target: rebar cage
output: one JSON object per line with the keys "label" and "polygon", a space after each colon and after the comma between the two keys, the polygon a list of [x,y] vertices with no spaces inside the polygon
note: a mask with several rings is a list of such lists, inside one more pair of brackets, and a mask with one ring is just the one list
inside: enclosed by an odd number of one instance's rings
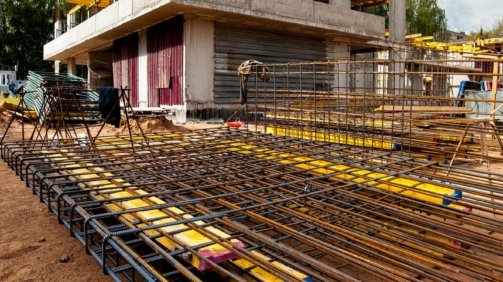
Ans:
{"label": "rebar cage", "polygon": [[[492,62],[481,62],[477,60],[405,60],[370,59],[358,61],[348,60],[341,61],[298,63],[267,65],[268,75],[266,80],[258,76],[261,72],[256,72],[248,81],[248,111],[254,114],[253,122],[264,127],[267,133],[349,145],[359,147],[390,150],[405,156],[420,152],[428,157],[441,157],[448,161],[456,152],[458,156],[492,158],[480,150],[480,142],[501,149],[498,126],[503,116],[503,93],[498,86],[492,87],[493,81],[499,82],[500,75],[487,68],[482,68],[483,63],[492,67]],[[488,134],[495,137],[498,142],[483,140]],[[461,148],[456,148],[461,143]]]}

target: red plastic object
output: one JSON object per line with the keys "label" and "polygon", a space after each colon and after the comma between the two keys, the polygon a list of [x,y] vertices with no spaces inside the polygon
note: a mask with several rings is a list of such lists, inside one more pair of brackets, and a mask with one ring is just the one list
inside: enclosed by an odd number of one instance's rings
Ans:
{"label": "red plastic object", "polygon": [[233,122],[226,122],[226,125],[229,127],[235,128],[239,128],[243,126],[244,122],[239,121],[235,121]]}

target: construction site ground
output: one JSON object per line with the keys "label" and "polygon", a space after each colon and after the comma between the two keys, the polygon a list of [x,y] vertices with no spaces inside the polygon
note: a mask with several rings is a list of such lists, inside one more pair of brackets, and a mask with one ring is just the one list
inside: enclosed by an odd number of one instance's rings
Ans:
{"label": "construction site ground", "polygon": [[0,208],[0,254],[0,281],[112,281],[101,270],[95,260],[84,252],[79,242],[68,235],[68,230],[63,226],[59,224],[53,213],[49,213],[45,207],[30,192],[25,185],[4,162],[0,162],[1,195]]}
{"label": "construction site ground", "polygon": [[[6,163],[0,161],[0,183],[2,199],[0,201],[0,227],[2,231],[0,235],[0,281],[111,281],[112,279],[105,274],[92,256],[86,254],[81,245],[77,240],[69,236],[67,228],[59,224],[54,214],[47,211],[47,207],[40,202]],[[176,126],[161,119],[152,119],[144,118],[140,124],[145,131],[150,132],[172,130],[190,130],[220,127],[224,125],[211,123],[190,122],[183,126]],[[102,135],[122,134],[127,133],[127,127],[115,128],[106,125]],[[21,139],[21,123],[16,121],[14,127],[9,132],[9,140]],[[503,163],[496,163],[492,162],[489,168],[492,172],[503,173]],[[483,165],[476,163],[466,163],[467,168],[488,169]],[[93,135],[97,132],[100,127],[92,127]],[[29,133],[29,124],[24,130]],[[139,130],[133,124],[133,131]]]}
{"label": "construction site ground", "polygon": [[[81,245],[77,240],[69,236],[68,229],[58,223],[56,216],[52,213],[48,212],[46,207],[27,189],[25,183],[2,161],[0,165],[1,198],[0,203],[0,262],[0,281],[113,281],[105,274],[92,256],[86,254]],[[180,130],[191,130],[218,127],[222,125],[196,122],[191,122],[182,127],[175,126],[158,118],[144,118],[140,124],[143,129],[149,132],[153,131]],[[9,130],[9,140],[21,140],[21,124],[15,120],[13,128]],[[107,125],[104,129],[103,134],[123,134],[126,128],[116,128]],[[96,126],[91,128],[94,134],[98,131],[100,127]],[[30,132],[31,126],[26,124],[25,132]],[[133,123],[133,130],[137,131],[138,127]],[[3,122],[8,122],[7,118],[3,117]]]}

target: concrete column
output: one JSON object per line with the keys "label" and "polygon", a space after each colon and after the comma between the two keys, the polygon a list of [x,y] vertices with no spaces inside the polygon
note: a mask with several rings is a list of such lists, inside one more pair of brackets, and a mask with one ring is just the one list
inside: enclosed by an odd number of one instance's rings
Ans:
{"label": "concrete column", "polygon": [[331,42],[334,53],[334,59],[350,59],[351,55],[350,50],[350,45],[347,43],[335,42]]}
{"label": "concrete column", "polygon": [[61,10],[59,6],[60,5],[56,5],[55,13],[54,32],[54,38],[56,38],[60,36],[63,32],[62,27],[61,14]]}
{"label": "concrete column", "polygon": [[87,83],[89,88],[92,89],[96,89],[95,87],[91,87],[91,83],[94,82],[94,79],[91,77],[93,72],[91,69],[91,62],[90,55],[87,60],[87,68],[88,72],[87,77]]}
{"label": "concrete column", "polygon": [[54,24],[54,38],[56,38],[60,36],[63,32],[62,28],[62,24],[61,20],[56,20]]}
{"label": "concrete column", "polygon": [[69,60],[68,58],[67,67],[67,73],[73,75],[77,74],[76,73],[76,62],[75,58],[70,58]]}
{"label": "concrete column", "polygon": [[350,66],[350,60],[351,56],[350,49],[350,45],[347,43],[334,42],[330,44],[332,44],[334,53],[334,59],[338,61],[338,63],[334,65],[335,69],[333,70],[337,73],[334,76],[334,80],[332,84],[332,88],[336,91],[346,92],[350,90],[350,77],[348,73]]}
{"label": "concrete column", "polygon": [[389,37],[390,41],[399,42],[404,42],[406,33],[406,0],[390,0],[389,7],[389,33],[390,33]]}
{"label": "concrete column", "polygon": [[194,17],[185,19],[184,28],[184,78],[183,82],[184,100],[188,110],[202,109],[214,107],[214,22]]}
{"label": "concrete column", "polygon": [[389,70],[388,81],[388,92],[386,93],[393,94],[403,94],[403,90],[405,89],[405,79],[406,75],[405,66],[406,55],[405,51],[399,50],[390,50],[390,58],[388,72]]}
{"label": "concrete column", "polygon": [[54,62],[54,72],[57,74],[61,73],[60,72],[60,64],[61,64],[59,60],[55,61]]}
{"label": "concrete column", "polygon": [[[393,42],[404,42],[406,33],[406,0],[391,0],[389,6],[390,7],[389,14],[389,39]],[[405,67],[403,60],[407,59],[405,51],[395,50],[390,52],[390,59],[389,72],[391,73],[388,77],[388,93],[401,94],[403,89],[405,88]]]}
{"label": "concrete column", "polygon": [[[494,75],[492,81],[492,94],[491,99],[492,101],[496,101],[498,93],[500,77],[499,75],[500,73],[500,62],[496,61],[493,64],[493,73]],[[491,119],[494,123],[496,121],[497,109],[497,103],[495,102],[491,102],[490,104],[491,112]]]}
{"label": "concrete column", "polygon": [[146,29],[139,31],[138,36],[138,79],[138,86],[139,106],[140,108],[148,106],[148,66],[147,54],[148,56],[147,47],[147,34]]}
{"label": "concrete column", "polygon": [[[408,83],[407,87],[409,90],[411,95],[422,95],[423,93],[423,81],[424,79],[422,75],[418,74],[410,74],[406,77],[408,77]],[[420,66],[415,66],[413,65],[409,67],[408,66],[407,70],[415,73],[420,73],[422,70]]]}

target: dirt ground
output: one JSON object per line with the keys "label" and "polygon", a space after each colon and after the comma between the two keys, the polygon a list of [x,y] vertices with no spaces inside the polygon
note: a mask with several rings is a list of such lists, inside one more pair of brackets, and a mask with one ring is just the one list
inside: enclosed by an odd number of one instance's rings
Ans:
{"label": "dirt ground", "polygon": [[[69,236],[67,228],[59,224],[54,214],[48,212],[46,207],[28,190],[24,184],[4,162],[0,160],[0,195],[0,281],[112,281],[102,271],[95,259],[85,253],[82,245],[75,239]],[[68,262],[58,261],[65,256],[69,258]]]}
{"label": "dirt ground", "polygon": [[[42,204],[38,200],[6,163],[0,159],[0,281],[113,281],[110,277],[104,275],[99,265],[94,258],[84,252],[83,246],[75,239],[69,236],[68,229],[64,226],[58,224],[56,216],[48,212],[46,206]],[[8,133],[10,140],[20,139],[21,133],[21,127],[19,122],[15,121],[14,126]],[[8,120],[5,116],[0,115],[0,123],[2,123],[2,135],[5,129],[4,127]]]}
{"label": "dirt ground", "polygon": [[[104,274],[99,265],[93,257],[85,253],[82,245],[74,238],[70,237],[66,227],[58,224],[56,216],[48,212],[46,206],[41,204],[15,173],[0,159],[0,281],[112,281],[112,279]],[[170,130],[181,131],[219,127],[222,125],[192,122],[181,128],[163,119],[140,119],[141,128],[147,133]],[[127,134],[127,127],[123,125],[119,128],[107,125],[103,130],[101,135]],[[20,123],[16,121],[14,127],[9,130],[7,141],[21,139],[21,128]],[[8,120],[0,114],[1,134]],[[132,127],[132,132],[139,132],[138,125],[133,122]],[[65,255],[69,258],[69,262],[59,262]],[[93,134],[100,130],[97,126],[92,128]],[[26,132],[30,132],[31,125],[27,125]]]}

